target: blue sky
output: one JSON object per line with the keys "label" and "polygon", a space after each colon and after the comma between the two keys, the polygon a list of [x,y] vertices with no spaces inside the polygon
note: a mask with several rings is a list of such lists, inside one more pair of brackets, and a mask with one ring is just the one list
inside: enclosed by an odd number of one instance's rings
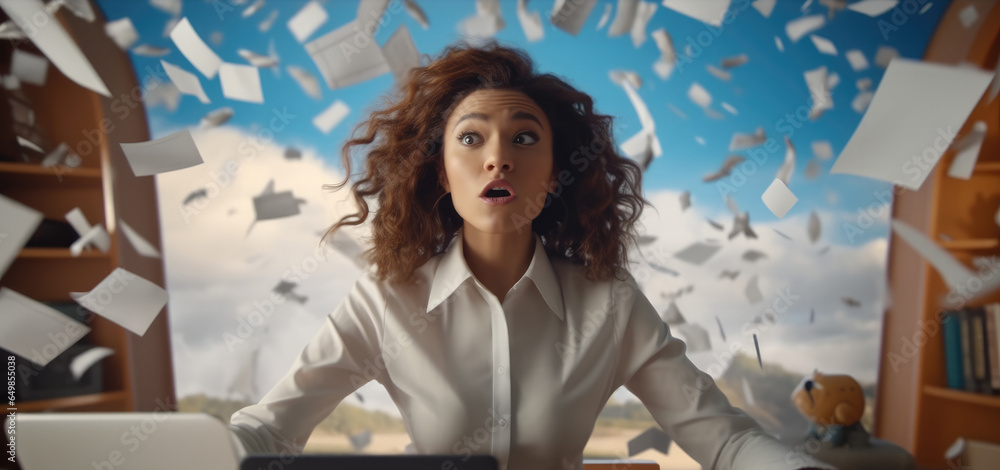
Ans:
{"label": "blue sky", "polygon": [[[785,130],[798,150],[798,161],[790,187],[800,200],[786,217],[817,210],[854,212],[877,201],[872,194],[890,187],[884,183],[855,176],[827,174],[835,159],[824,161],[820,178],[808,181],[804,176],[813,140],[830,140],[836,157],[862,117],[849,106],[857,91],[854,81],[867,76],[876,88],[884,70],[873,64],[879,45],[893,46],[906,58],[919,58],[948,2],[935,1],[926,13],[907,15],[904,23],[884,36],[878,21],[891,22],[893,11],[876,18],[845,10],[814,33],[833,41],[839,51],[836,57],[819,53],[807,36],[794,43],[783,32],[786,22],[805,15],[826,14],[827,8],[815,2],[780,0],[768,19],[743,0],[734,1],[730,7],[736,20],[718,29],[659,5],[647,28],[648,34],[663,26],[671,35],[679,55],[690,41],[695,46],[693,59],[664,82],[651,69],[660,54],[651,36],[637,49],[628,35],[607,38],[608,26],[595,30],[609,0],[598,1],[577,38],[552,26],[547,20],[553,1],[530,1],[528,9],[542,12],[545,38],[529,44],[516,17],[516,1],[501,1],[506,27],[495,36],[501,41],[527,49],[542,71],[555,73],[594,97],[599,112],[616,116],[616,138],[621,143],[639,129],[638,118],[624,91],[607,77],[612,69],[635,70],[644,80],[639,92],[651,110],[664,151],[645,175],[645,188],[691,190],[694,203],[724,212],[723,200],[716,185],[700,182],[703,175],[717,168],[729,153],[728,146],[733,132],[751,132],[760,125],[780,144]],[[364,111],[392,86],[392,74],[334,91],[324,87],[322,100],[313,100],[302,91],[283,68],[288,65],[303,67],[321,79],[318,69],[287,28],[287,21],[307,2],[298,0],[272,0],[248,19],[240,15],[249,2],[234,7],[236,0],[186,1],[182,13],[225,62],[246,64],[236,51],[242,47],[265,55],[272,39],[283,64],[279,74],[264,68],[260,72],[266,102],[262,105],[224,99],[217,79],[200,78],[212,104],[203,104],[191,96],[183,96],[178,111],[171,113],[160,107],[148,109],[153,136],[158,138],[180,127],[196,125],[205,113],[226,105],[236,110],[230,124],[250,131],[270,117],[274,107],[296,115],[293,127],[276,138],[276,144],[315,148],[334,167],[340,168],[339,151],[350,130],[365,116]],[[460,37],[455,25],[476,12],[473,1],[417,0],[429,17],[430,29],[425,30],[399,6],[374,36],[381,45],[401,25],[407,25],[420,52],[433,56]],[[109,20],[130,16],[144,43],[171,49],[165,60],[198,73],[162,32],[171,15],[140,1],[99,0]],[[796,128],[778,127],[782,117],[810,101],[803,72],[824,65],[842,77],[833,93],[835,106],[818,119]],[[759,199],[783,160],[784,144],[733,195],[742,208],[752,213],[752,223],[776,220]],[[358,1],[329,0],[323,5],[330,19],[308,39],[315,39],[355,18]],[[351,107],[351,114],[327,136],[311,125],[312,118],[338,98]],[[727,116],[722,121],[709,118],[686,97],[691,82],[698,82],[713,95],[713,108]],[[705,66],[742,53],[749,55],[749,63],[732,70],[733,80],[725,83],[707,72]],[[872,67],[854,73],[843,53],[850,49],[861,49]],[[160,60],[132,54],[138,75]],[[279,16],[268,33],[258,32],[257,25],[276,9]],[[853,242],[860,243],[886,235],[887,230],[870,230]],[[849,243],[838,230],[825,234],[830,243]],[[740,112],[735,117],[718,106],[724,100]],[[213,32],[221,32],[224,40],[216,46],[209,39]],[[686,121],[667,108],[669,102],[688,116]],[[774,36],[782,37],[786,51],[776,49]],[[697,46],[699,36],[712,39],[707,47]],[[838,195],[833,205],[827,198],[831,191]],[[695,142],[695,135],[704,138],[705,146]]]}

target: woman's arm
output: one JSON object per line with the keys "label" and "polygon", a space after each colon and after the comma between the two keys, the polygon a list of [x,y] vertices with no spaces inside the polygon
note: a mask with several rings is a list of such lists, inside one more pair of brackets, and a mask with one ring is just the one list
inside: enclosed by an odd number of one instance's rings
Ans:
{"label": "woman's arm", "polygon": [[381,379],[384,372],[384,363],[381,359],[382,320],[386,303],[380,288],[370,273],[366,273],[354,285],[350,293],[328,316],[320,329],[305,347],[288,372],[257,404],[247,406],[232,415],[229,427],[242,445],[244,454],[300,454],[315,426],[330,414],[344,398],[372,379]]}
{"label": "woman's arm", "polygon": [[835,468],[812,459],[806,452],[788,447],[761,430],[755,420],[730,404],[709,375],[699,370],[685,355],[686,345],[682,340],[671,336],[669,330],[631,276],[615,288],[615,309],[621,308],[628,317],[622,339],[619,372],[627,389],[639,398],[665,432],[687,453],[705,468],[721,470]]}

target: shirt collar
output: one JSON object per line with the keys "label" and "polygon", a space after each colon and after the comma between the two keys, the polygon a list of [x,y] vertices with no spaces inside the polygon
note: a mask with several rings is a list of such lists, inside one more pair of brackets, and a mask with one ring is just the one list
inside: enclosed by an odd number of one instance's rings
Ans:
{"label": "shirt collar", "polygon": [[[450,297],[458,287],[473,276],[463,255],[462,232],[461,228],[438,263],[431,285],[427,309],[428,313]],[[532,259],[523,277],[529,278],[535,285],[550,309],[560,320],[564,320],[564,308],[561,288],[554,269],[549,259],[539,235],[533,232],[535,247]]]}

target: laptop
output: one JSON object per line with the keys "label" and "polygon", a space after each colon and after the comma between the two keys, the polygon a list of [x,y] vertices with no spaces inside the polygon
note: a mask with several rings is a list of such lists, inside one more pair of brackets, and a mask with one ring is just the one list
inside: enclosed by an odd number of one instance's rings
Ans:
{"label": "laptop", "polygon": [[330,455],[309,454],[293,457],[286,455],[259,455],[247,456],[242,462],[239,470],[267,470],[279,468],[286,470],[498,470],[498,461],[492,456],[486,455]]}
{"label": "laptop", "polygon": [[[235,470],[240,466],[232,433],[221,421],[209,415],[201,413],[156,412],[150,413],[74,413],[37,413],[15,414],[13,423],[16,455],[23,470],[83,469],[94,470]],[[9,416],[3,429],[10,429]]]}

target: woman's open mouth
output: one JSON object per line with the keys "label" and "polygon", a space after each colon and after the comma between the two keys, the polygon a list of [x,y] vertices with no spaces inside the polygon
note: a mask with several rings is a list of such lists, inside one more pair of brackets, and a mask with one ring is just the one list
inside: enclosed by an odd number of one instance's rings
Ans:
{"label": "woman's open mouth", "polygon": [[503,188],[495,188],[487,191],[484,195],[479,198],[487,204],[496,205],[501,205],[506,204],[512,201],[516,198],[516,195],[512,195],[509,191]]}

